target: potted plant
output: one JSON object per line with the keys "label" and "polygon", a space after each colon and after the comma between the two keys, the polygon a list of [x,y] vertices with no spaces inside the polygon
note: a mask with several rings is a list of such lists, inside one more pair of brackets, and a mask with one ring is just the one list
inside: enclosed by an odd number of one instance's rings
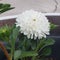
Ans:
{"label": "potted plant", "polygon": [[[49,22],[48,19],[43,15],[45,14],[32,10],[28,10],[24,12],[17,17],[16,20],[15,24],[12,25],[14,26],[7,26],[7,25],[3,27],[0,28],[0,37],[1,43],[0,41],[0,46],[4,53],[7,59],[8,60],[45,60],[45,58],[51,54],[51,48],[49,46],[54,44],[56,42],[51,38],[47,38],[50,33],[50,30],[54,29],[54,28],[58,26],[56,25],[55,25]],[[6,42],[7,45],[5,47],[4,44],[2,42],[2,41]],[[10,52],[7,51],[8,49],[9,51]]]}

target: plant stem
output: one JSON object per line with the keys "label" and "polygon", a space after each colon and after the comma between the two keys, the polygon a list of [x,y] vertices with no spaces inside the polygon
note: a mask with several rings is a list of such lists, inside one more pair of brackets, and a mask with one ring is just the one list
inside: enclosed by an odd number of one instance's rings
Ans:
{"label": "plant stem", "polygon": [[[39,52],[38,51],[40,47],[40,43],[41,43],[39,40],[39,45],[37,42],[37,48],[36,46],[35,52]],[[34,56],[33,55],[32,60],[36,60],[36,56]]]}
{"label": "plant stem", "polygon": [[11,48],[11,60],[13,59],[13,52]]}
{"label": "plant stem", "polygon": [[9,55],[7,51],[2,42],[0,42],[0,47],[3,51],[7,59],[7,60],[11,60]]}

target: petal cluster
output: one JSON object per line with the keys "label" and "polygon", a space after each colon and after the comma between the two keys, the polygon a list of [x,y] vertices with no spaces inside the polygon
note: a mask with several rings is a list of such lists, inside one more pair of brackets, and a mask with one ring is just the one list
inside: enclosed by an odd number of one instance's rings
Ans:
{"label": "petal cluster", "polygon": [[49,34],[50,28],[50,24],[48,20],[44,15],[43,13],[32,10],[28,10],[24,12],[19,15],[16,20],[16,26],[20,26],[20,32],[27,36],[29,38],[34,39],[38,39],[36,38],[40,39],[44,37],[45,39],[47,34],[48,36]]}

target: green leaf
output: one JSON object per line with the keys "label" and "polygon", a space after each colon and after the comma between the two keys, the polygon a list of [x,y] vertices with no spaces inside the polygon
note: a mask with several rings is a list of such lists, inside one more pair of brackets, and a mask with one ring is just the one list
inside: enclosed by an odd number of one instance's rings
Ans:
{"label": "green leaf", "polygon": [[12,6],[9,4],[4,4],[3,3],[2,8],[7,8]]}
{"label": "green leaf", "polygon": [[47,39],[44,38],[40,40],[39,41],[35,50],[37,53],[39,49],[43,48],[44,44],[45,46],[45,40]]}
{"label": "green leaf", "polygon": [[14,60],[18,60],[21,54],[21,52],[22,51],[19,50],[15,51],[14,56]]}
{"label": "green leaf", "polygon": [[11,35],[10,36],[11,43],[13,44],[17,38],[17,37],[19,33],[19,27],[15,28],[14,28]]}
{"label": "green leaf", "polygon": [[52,30],[56,28],[57,27],[59,26],[51,23],[50,24],[50,29]]}
{"label": "green leaf", "polygon": [[15,50],[14,56],[14,60],[18,60],[19,58],[23,58],[28,57],[35,56],[39,55],[35,52],[33,51],[25,51],[17,50],[16,52]]}
{"label": "green leaf", "polygon": [[44,57],[45,56],[49,56],[51,53],[51,48],[47,47],[43,49],[41,55],[40,56]]}
{"label": "green leaf", "polygon": [[19,27],[15,27],[12,32],[12,33],[9,38],[10,38],[10,42],[13,50],[14,47],[15,49],[15,44],[17,37],[19,33]]}
{"label": "green leaf", "polygon": [[50,39],[45,40],[45,44],[46,46],[53,45],[55,42],[55,40],[54,40],[50,38]]}
{"label": "green leaf", "polygon": [[12,6],[10,4],[6,4],[0,3],[0,14],[9,10],[14,9],[14,7],[10,7]]}
{"label": "green leaf", "polygon": [[20,58],[26,57],[37,56],[39,54],[34,51],[22,51],[21,56],[20,54]]}
{"label": "green leaf", "polygon": [[11,51],[11,56],[13,57],[15,49],[15,44],[17,37],[19,33],[19,27],[15,27],[13,30],[11,36],[10,34],[10,39]]}
{"label": "green leaf", "polygon": [[40,51],[44,48],[48,46],[53,45],[55,42],[55,40],[54,40],[50,38],[51,39],[47,39],[42,43],[44,44],[40,47]]}
{"label": "green leaf", "polygon": [[6,8],[0,9],[0,14],[9,10],[14,9],[14,7],[9,7],[11,8]]}
{"label": "green leaf", "polygon": [[30,43],[32,51],[33,50],[35,50],[37,46],[37,40],[30,40],[31,42]]}
{"label": "green leaf", "polygon": [[40,51],[47,46],[52,45],[55,43],[55,40],[51,39],[52,38],[47,39],[43,38],[44,39],[41,39],[37,46],[36,50],[34,50],[38,52],[38,49]]}

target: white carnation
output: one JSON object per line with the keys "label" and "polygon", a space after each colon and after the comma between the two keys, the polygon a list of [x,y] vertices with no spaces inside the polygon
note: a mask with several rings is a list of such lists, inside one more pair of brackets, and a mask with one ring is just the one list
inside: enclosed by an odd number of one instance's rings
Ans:
{"label": "white carnation", "polygon": [[32,10],[28,10],[24,12],[17,17],[16,22],[16,26],[20,26],[20,32],[24,34],[25,35],[27,35],[27,37],[33,39],[33,38],[36,39],[36,38],[41,39],[42,37],[46,38],[46,35],[49,35],[50,28],[50,24],[47,18],[40,12],[39,12]]}

